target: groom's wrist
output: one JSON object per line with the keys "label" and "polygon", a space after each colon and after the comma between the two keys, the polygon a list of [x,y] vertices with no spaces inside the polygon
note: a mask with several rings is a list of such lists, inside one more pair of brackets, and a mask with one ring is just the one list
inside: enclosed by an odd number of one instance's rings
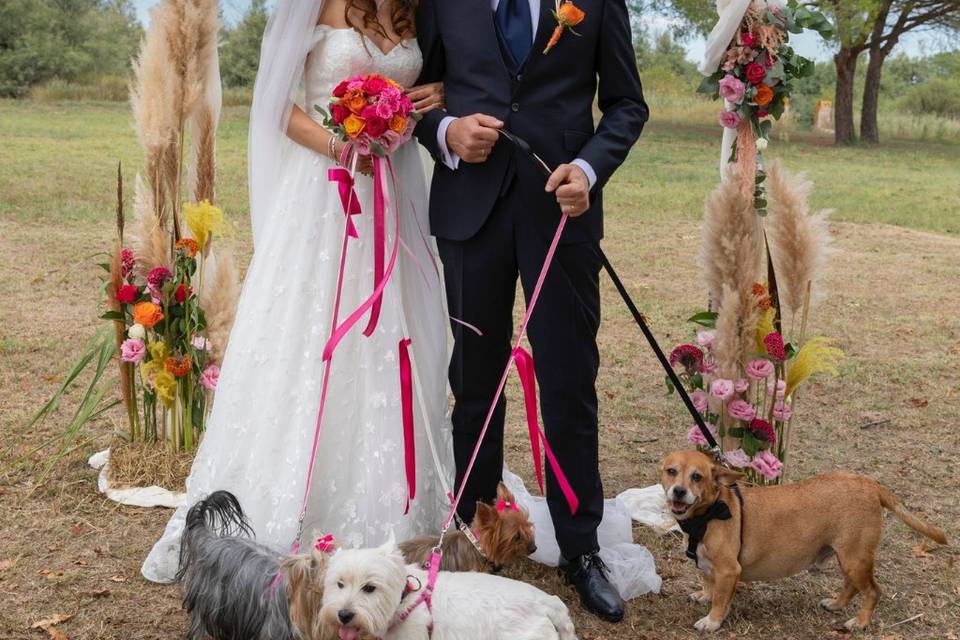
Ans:
{"label": "groom's wrist", "polygon": [[583,172],[587,178],[590,190],[597,184],[597,174],[589,162],[581,158],[575,158],[570,164],[579,167]]}
{"label": "groom's wrist", "polygon": [[450,151],[446,138],[448,127],[457,119],[452,116],[446,116],[441,121],[437,130],[437,143],[440,161],[451,170],[455,170],[458,168],[460,159],[458,155]]}

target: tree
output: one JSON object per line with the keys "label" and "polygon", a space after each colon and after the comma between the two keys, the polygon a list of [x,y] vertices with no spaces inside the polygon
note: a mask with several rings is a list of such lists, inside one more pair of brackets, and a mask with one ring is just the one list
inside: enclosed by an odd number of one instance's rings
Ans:
{"label": "tree", "polygon": [[261,41],[268,19],[266,0],[254,0],[239,23],[232,28],[225,30],[224,41],[220,51],[221,73],[224,82],[227,86],[238,87],[248,87],[253,85],[258,68]]}

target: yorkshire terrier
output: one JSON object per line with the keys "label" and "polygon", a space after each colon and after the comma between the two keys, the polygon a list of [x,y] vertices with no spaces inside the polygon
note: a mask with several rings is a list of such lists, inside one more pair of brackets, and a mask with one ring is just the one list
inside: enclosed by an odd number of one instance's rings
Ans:
{"label": "yorkshire terrier", "polygon": [[182,538],[177,580],[183,584],[184,592],[183,604],[190,616],[188,640],[230,640],[242,638],[252,640],[328,640],[336,638],[336,630],[324,624],[319,614],[322,604],[324,577],[333,543],[330,537],[322,539],[309,554],[285,556],[251,540],[252,532],[236,498],[227,491],[217,491],[189,509]]}
{"label": "yorkshire terrier", "polygon": [[[477,502],[474,520],[469,527],[464,525],[446,535],[443,540],[441,571],[474,571],[485,572],[492,567],[495,572],[536,551],[533,526],[527,510],[518,506],[513,495],[504,484],[499,483],[495,505]],[[398,547],[408,563],[421,565],[429,559],[439,540],[439,536],[422,535],[402,543]]]}

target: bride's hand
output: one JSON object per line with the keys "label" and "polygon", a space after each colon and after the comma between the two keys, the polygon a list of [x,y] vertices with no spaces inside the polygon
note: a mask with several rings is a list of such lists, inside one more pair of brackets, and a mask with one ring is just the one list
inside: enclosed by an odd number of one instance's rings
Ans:
{"label": "bride's hand", "polygon": [[[368,176],[372,176],[373,172],[373,165],[371,156],[357,155],[356,172]],[[339,140],[334,143],[334,155],[332,159],[339,164],[345,143]],[[353,165],[353,158],[348,154],[346,161],[345,168],[350,169]]]}
{"label": "bride's hand", "polygon": [[435,109],[441,109],[445,108],[444,95],[444,87],[442,82],[436,82],[427,84],[415,86],[406,90],[407,97],[413,102],[415,110],[420,114],[424,114]]}

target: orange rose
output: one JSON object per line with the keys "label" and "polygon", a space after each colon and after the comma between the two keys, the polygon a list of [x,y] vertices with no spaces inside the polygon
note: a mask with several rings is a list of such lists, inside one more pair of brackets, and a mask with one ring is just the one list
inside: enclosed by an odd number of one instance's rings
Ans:
{"label": "orange rose", "polygon": [[774,96],[773,90],[767,84],[760,84],[757,89],[754,99],[757,105],[763,107],[770,104]]}
{"label": "orange rose", "polygon": [[188,354],[183,356],[174,356],[166,358],[165,363],[165,370],[177,377],[182,377],[190,373],[192,365],[191,357]]}
{"label": "orange rose", "polygon": [[151,302],[142,302],[135,305],[133,312],[134,322],[148,329],[153,327],[165,318],[160,306]]}
{"label": "orange rose", "polygon": [[557,16],[559,21],[565,26],[570,27],[578,25],[585,19],[585,12],[577,7],[571,2],[567,1],[561,5]]}
{"label": "orange rose", "polygon": [[362,132],[365,126],[365,121],[361,118],[352,114],[344,121],[343,126],[349,138],[356,138]]}
{"label": "orange rose", "polygon": [[391,119],[389,123],[389,128],[393,131],[399,134],[403,134],[406,130],[407,126],[407,118],[397,114],[395,114]]}
{"label": "orange rose", "polygon": [[354,113],[359,115],[368,104],[368,102],[361,90],[350,90],[343,97],[340,102]]}

